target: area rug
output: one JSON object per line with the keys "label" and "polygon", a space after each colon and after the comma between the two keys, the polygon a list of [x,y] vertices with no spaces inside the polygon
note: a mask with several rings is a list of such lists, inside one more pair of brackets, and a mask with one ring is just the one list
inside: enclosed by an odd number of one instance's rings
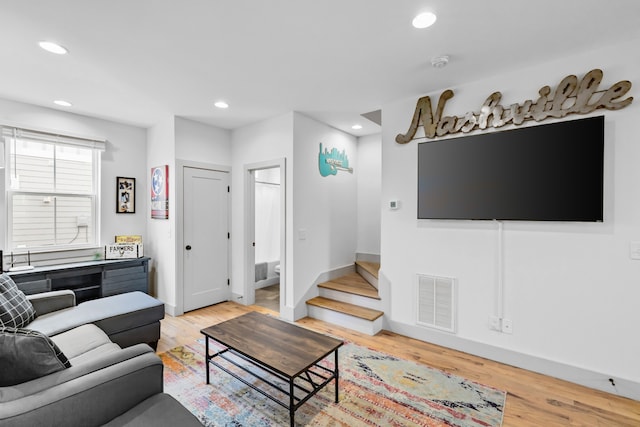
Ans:
{"label": "area rug", "polygon": [[[300,407],[295,414],[295,426],[455,426],[462,427],[501,426],[506,393],[414,362],[405,360],[351,343],[346,343],[339,349],[339,403],[335,403],[335,388],[332,382]],[[173,396],[192,412],[206,426],[289,426],[288,410],[260,394],[215,366],[211,366],[211,384],[205,384],[204,344],[201,340],[192,345],[176,347],[160,355],[163,361],[165,391]],[[328,368],[333,368],[333,356],[321,362]],[[264,385],[256,379],[255,384]]]}

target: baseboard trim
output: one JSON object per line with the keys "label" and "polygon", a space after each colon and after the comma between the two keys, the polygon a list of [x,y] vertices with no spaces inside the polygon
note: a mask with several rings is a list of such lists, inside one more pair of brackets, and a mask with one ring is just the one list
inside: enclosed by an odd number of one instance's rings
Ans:
{"label": "baseboard trim", "polygon": [[165,313],[171,315],[169,316],[175,317],[183,314],[185,313],[178,311],[176,307],[177,306],[165,303],[164,304]]}
{"label": "baseboard trim", "polygon": [[[640,401],[640,383],[635,381],[558,362],[470,340],[433,331],[428,329],[391,320],[387,318],[386,323],[390,331],[416,339],[482,357],[502,363],[553,377],[598,390]],[[614,384],[610,383],[612,378]]]}

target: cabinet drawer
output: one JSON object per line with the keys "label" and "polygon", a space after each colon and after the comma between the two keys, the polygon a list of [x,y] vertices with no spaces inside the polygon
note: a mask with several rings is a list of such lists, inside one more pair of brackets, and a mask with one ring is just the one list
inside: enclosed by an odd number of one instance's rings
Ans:
{"label": "cabinet drawer", "polygon": [[105,269],[104,274],[104,279],[106,280],[110,279],[115,280],[128,280],[127,276],[144,274],[146,276],[146,270],[145,265],[138,265],[138,266],[109,270]]}
{"label": "cabinet drawer", "polygon": [[103,287],[108,286],[117,286],[121,283],[126,283],[134,281],[143,280],[146,282],[148,280],[148,276],[146,273],[142,273],[138,272],[133,274],[118,276],[112,277],[108,279],[104,279],[102,282]]}
{"label": "cabinet drawer", "polygon": [[147,277],[145,276],[134,280],[119,281],[115,282],[103,282],[102,287],[102,297],[128,292],[137,291],[141,291],[148,294],[148,288]]}
{"label": "cabinet drawer", "polygon": [[38,293],[47,292],[51,290],[51,283],[50,279],[43,279],[39,280],[27,281],[17,283],[18,288],[22,291],[27,295],[29,295]]}

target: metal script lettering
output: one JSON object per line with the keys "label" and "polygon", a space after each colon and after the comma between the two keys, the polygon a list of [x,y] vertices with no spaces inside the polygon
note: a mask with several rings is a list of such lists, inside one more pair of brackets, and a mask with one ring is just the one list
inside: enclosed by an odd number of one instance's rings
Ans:
{"label": "metal script lettering", "polygon": [[631,82],[624,80],[616,83],[605,91],[597,91],[604,75],[601,69],[590,70],[580,81],[575,75],[569,75],[560,82],[553,94],[549,86],[542,87],[538,92],[539,98],[535,101],[527,100],[520,104],[512,104],[506,108],[501,105],[502,93],[495,92],[488,96],[478,112],[468,112],[463,116],[442,116],[446,102],[454,96],[453,91],[449,89],[441,94],[434,114],[429,95],[418,100],[410,126],[407,133],[396,135],[396,143],[405,144],[413,140],[418,128],[423,126],[425,137],[430,139],[460,132],[467,133],[477,129],[499,128],[508,124],[520,125],[526,120],[534,120],[539,122],[548,118],[561,118],[571,114],[586,114],[598,109],[618,110],[631,104],[633,96],[620,100],[631,88]]}

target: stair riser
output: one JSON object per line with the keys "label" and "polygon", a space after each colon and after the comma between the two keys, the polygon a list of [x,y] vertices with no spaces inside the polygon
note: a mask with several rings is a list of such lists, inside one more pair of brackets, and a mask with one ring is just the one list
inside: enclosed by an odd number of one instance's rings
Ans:
{"label": "stair riser", "polygon": [[382,311],[382,301],[380,300],[369,298],[362,296],[339,291],[336,290],[319,287],[319,295],[323,297],[368,308],[376,310]]}
{"label": "stair riser", "polygon": [[320,320],[357,331],[369,335],[376,335],[382,328],[382,322],[383,316],[373,321],[370,321],[319,307],[310,305],[308,305],[307,308],[309,317]]}
{"label": "stair riser", "polygon": [[356,270],[358,274],[359,274],[368,282],[375,288],[378,289],[378,279],[370,273],[363,268],[357,265],[356,266]]}

